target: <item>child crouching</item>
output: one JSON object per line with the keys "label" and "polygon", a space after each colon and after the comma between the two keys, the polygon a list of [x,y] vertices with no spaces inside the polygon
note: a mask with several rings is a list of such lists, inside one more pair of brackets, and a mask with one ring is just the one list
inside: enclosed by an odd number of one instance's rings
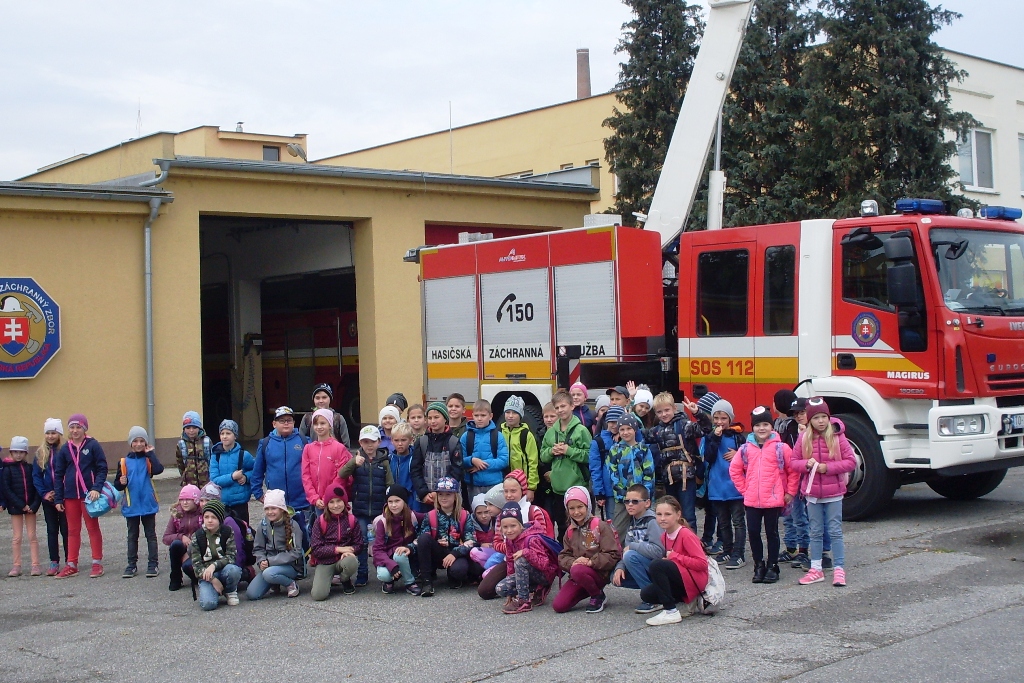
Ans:
{"label": "child crouching", "polygon": [[420,596],[421,590],[415,580],[411,565],[417,526],[423,518],[409,507],[411,491],[395,483],[386,489],[386,504],[383,514],[375,519],[375,534],[372,551],[378,579],[382,582],[382,593],[393,593],[403,586],[409,595]]}
{"label": "child crouching", "polygon": [[339,575],[344,594],[349,595],[356,591],[352,580],[359,570],[358,555],[366,548],[362,532],[356,517],[347,511],[345,490],[339,479],[329,497],[325,511],[312,526],[311,541],[311,564],[315,564],[311,596],[316,601],[326,600],[329,595],[334,574]]}
{"label": "child crouching", "polygon": [[[586,596],[590,597],[587,613],[598,613],[604,610],[606,599],[604,588],[609,580],[609,575],[621,558],[622,554],[615,529],[592,514],[590,494],[586,488],[574,485],[566,492],[564,499],[567,515],[570,521],[564,536],[564,547],[558,558],[560,568],[569,575],[569,579],[560,589],[552,605],[554,612],[561,613],[569,611]],[[543,603],[543,598],[535,602]]]}
{"label": "child crouching", "polygon": [[504,543],[506,558],[506,577],[497,584],[495,593],[507,599],[503,607],[504,614],[516,614],[531,611],[535,602],[542,601],[558,573],[557,556],[542,538],[543,532],[532,525],[524,528],[522,510],[518,502],[507,502],[501,512],[499,526]]}
{"label": "child crouching", "polygon": [[297,597],[300,593],[296,581],[304,572],[303,552],[301,547],[302,529],[298,521],[293,519],[287,506],[284,490],[272,489],[264,494],[264,516],[255,535],[254,548],[256,576],[249,582],[246,593],[249,600],[257,600],[265,596],[273,585],[285,587],[289,598]]}
{"label": "child crouching", "polygon": [[205,504],[202,519],[202,526],[193,534],[190,545],[193,569],[199,579],[199,603],[202,611],[211,611],[218,608],[220,595],[224,595],[229,606],[238,606],[237,586],[241,575],[241,569],[234,564],[236,557],[236,546],[231,529],[223,524],[227,513],[224,504],[218,500],[211,500]]}

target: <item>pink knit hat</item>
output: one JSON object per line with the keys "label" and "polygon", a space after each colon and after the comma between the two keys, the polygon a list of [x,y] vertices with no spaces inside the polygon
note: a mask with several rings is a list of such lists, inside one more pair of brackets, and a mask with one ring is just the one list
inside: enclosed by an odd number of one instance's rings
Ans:
{"label": "pink knit hat", "polygon": [[201,491],[196,485],[188,484],[181,489],[178,498],[180,500],[191,500],[197,504],[199,503],[201,495]]}
{"label": "pink knit hat", "polygon": [[310,425],[314,423],[317,417],[321,417],[327,421],[329,425],[331,425],[333,430],[334,418],[334,411],[327,408],[322,408],[313,412],[310,422]]}
{"label": "pink knit hat", "polygon": [[69,427],[74,424],[78,424],[82,426],[84,430],[88,431],[89,427],[88,421],[85,415],[80,413],[70,415],[68,422]]}
{"label": "pink knit hat", "polygon": [[570,386],[570,391],[577,388],[581,389],[585,397],[589,396],[588,395],[588,390],[586,386],[581,382],[576,382]]}
{"label": "pink knit hat", "polygon": [[572,501],[582,502],[587,508],[589,512],[592,509],[590,493],[585,487],[579,486],[572,486],[565,492],[563,501],[565,506],[567,507],[568,503]]}
{"label": "pink knit hat", "polygon": [[523,470],[517,469],[507,474],[504,479],[511,478],[518,482],[524,493],[528,488],[528,480]]}

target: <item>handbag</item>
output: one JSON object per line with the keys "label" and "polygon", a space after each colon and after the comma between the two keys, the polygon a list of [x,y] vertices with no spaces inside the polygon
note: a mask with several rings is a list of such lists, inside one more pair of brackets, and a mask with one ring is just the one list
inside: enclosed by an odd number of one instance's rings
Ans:
{"label": "handbag", "polygon": [[726,589],[725,581],[717,562],[713,557],[707,556],[708,568],[708,581],[703,592],[704,606],[702,613],[708,615],[714,614],[721,606],[724,600]]}
{"label": "handbag", "polygon": [[87,500],[85,505],[86,511],[90,517],[97,518],[106,514],[118,506],[122,498],[122,492],[114,488],[110,482],[104,482],[103,487],[101,488],[99,497],[95,500]]}

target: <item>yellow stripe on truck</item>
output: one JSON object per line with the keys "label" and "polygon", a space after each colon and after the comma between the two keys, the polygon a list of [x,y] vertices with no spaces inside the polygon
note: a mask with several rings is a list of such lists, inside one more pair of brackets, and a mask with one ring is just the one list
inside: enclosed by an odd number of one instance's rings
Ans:
{"label": "yellow stripe on truck", "polygon": [[504,379],[509,375],[525,375],[525,378],[534,379],[550,379],[552,375],[551,363],[547,360],[535,361],[516,360],[507,362],[501,361],[484,363],[484,379]]}
{"label": "yellow stripe on truck", "polygon": [[710,357],[700,358],[679,358],[679,377],[681,383],[698,382],[708,382],[746,384],[752,383],[763,384],[796,383],[798,375],[798,359],[794,357],[734,357],[718,358]]}
{"label": "yellow stripe on truck", "polygon": [[443,363],[427,363],[427,375],[428,379],[469,379],[476,380],[478,376],[478,367],[476,362],[447,362]]}

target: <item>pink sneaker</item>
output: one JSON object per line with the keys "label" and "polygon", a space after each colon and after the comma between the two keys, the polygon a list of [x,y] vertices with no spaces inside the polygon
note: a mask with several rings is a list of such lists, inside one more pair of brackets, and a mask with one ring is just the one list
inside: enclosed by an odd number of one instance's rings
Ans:
{"label": "pink sneaker", "polygon": [[824,581],[824,572],[820,569],[811,568],[799,581],[799,585],[808,585]]}
{"label": "pink sneaker", "polygon": [[845,572],[842,567],[835,567],[833,575],[833,587],[846,587],[846,583]]}

